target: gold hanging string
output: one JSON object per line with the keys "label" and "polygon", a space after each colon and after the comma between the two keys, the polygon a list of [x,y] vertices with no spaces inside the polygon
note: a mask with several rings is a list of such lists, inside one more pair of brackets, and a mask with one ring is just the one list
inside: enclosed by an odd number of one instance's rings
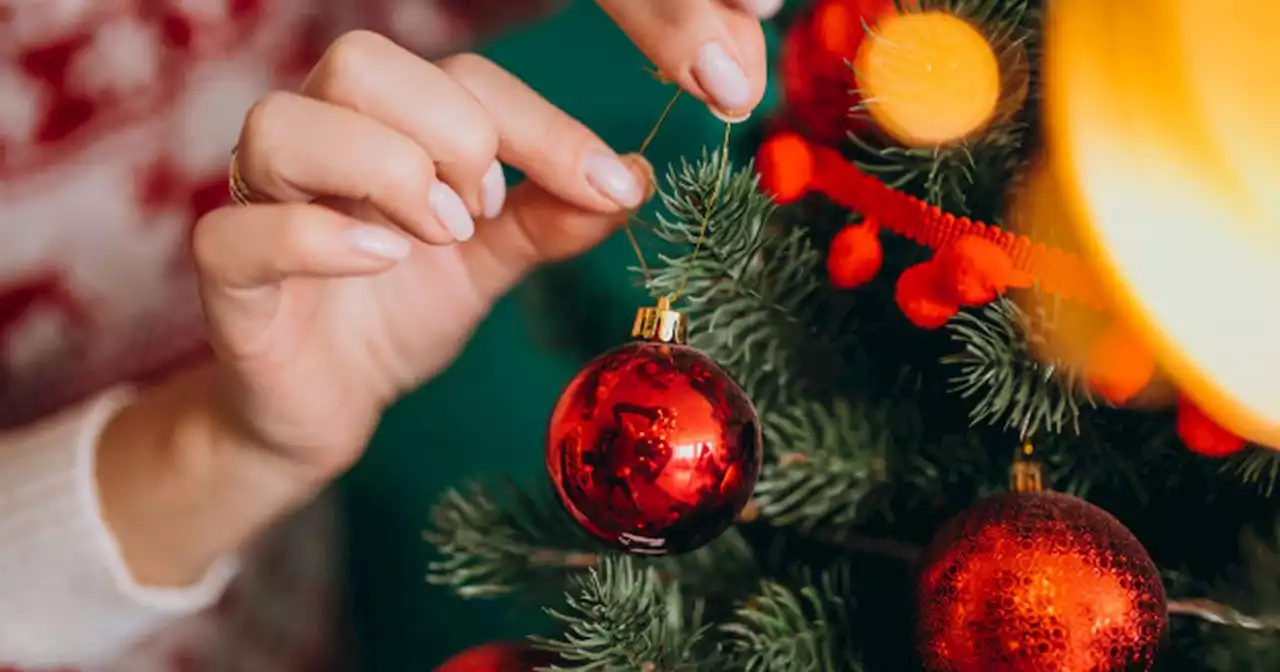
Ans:
{"label": "gold hanging string", "polygon": [[[638,153],[643,156],[683,93],[678,87],[652,128],[640,146]],[[633,214],[628,219],[624,226],[624,230],[636,255],[643,278],[648,282],[650,275],[650,270],[645,259],[642,249],[632,227],[633,222],[637,220]]]}
{"label": "gold hanging string", "polygon": [[677,290],[671,297],[670,301],[673,305],[684,291],[692,274],[693,266],[697,259],[705,241],[710,219],[723,189],[729,160],[730,139],[732,123],[726,121],[723,137],[715,189],[709,199],[702,218],[699,235],[685,273]]}
{"label": "gold hanging string", "polygon": [[[730,140],[732,124],[726,121],[720,153],[718,171],[715,189],[709,198],[703,214],[699,234],[690,261],[690,266],[686,271],[676,291],[669,298],[669,303],[674,304],[684,292],[690,279],[693,263],[695,263],[705,242],[711,216],[723,190],[729,160]],[[678,87],[637,151],[643,156],[682,95],[682,91]],[[632,226],[639,219],[632,214],[624,225],[624,230],[636,255],[641,272],[646,282],[650,279],[651,272]],[[653,72],[654,76],[664,83],[671,82],[659,72]]]}

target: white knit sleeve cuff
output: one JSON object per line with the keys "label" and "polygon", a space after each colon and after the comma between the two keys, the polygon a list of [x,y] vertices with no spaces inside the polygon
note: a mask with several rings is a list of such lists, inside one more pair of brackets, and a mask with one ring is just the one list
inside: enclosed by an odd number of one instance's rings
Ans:
{"label": "white knit sleeve cuff", "polygon": [[235,558],[220,559],[196,585],[180,588],[142,587],[132,576],[100,510],[95,475],[96,444],[107,422],[134,397],[129,390],[114,390],[26,430],[0,436],[0,613],[11,615],[0,630],[0,667],[6,664],[33,667],[106,662],[132,644],[179,617],[205,609],[218,599],[238,569]]}

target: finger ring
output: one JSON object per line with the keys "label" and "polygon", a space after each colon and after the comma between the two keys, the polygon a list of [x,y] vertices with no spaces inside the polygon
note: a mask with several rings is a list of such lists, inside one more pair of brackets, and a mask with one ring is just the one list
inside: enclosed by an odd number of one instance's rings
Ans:
{"label": "finger ring", "polygon": [[240,172],[237,160],[237,150],[233,148],[231,155],[228,186],[231,201],[239,206],[264,203],[269,200],[255,192],[244,179]]}

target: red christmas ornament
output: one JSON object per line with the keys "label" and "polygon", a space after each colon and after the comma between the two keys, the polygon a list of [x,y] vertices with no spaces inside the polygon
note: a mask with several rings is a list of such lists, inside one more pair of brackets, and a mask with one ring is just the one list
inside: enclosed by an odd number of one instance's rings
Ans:
{"label": "red christmas ornament", "polygon": [[436,672],[529,672],[553,663],[555,659],[554,655],[537,649],[525,642],[504,642],[483,644],[464,651],[453,656],[436,669]]}
{"label": "red christmas ornament", "polygon": [[1198,454],[1213,458],[1227,457],[1243,450],[1246,446],[1245,440],[1229,431],[1210,418],[1195,404],[1184,396],[1180,394],[1177,404],[1177,415],[1176,426],[1178,435],[1189,449]]}
{"label": "red christmas ornament", "polygon": [[1157,569],[1140,542],[1112,515],[1078,498],[1053,492],[1008,493],[986,499],[949,522],[931,543],[922,560],[918,595],[917,641],[925,669],[938,672],[1043,672],[1047,670],[1090,672],[1150,669],[1167,626],[1167,600]]}
{"label": "red christmas ornament", "polygon": [[881,268],[883,261],[883,251],[879,236],[879,225],[873,220],[867,220],[860,224],[846,226],[834,238],[828,251],[827,264],[829,278],[834,287],[841,289],[851,289],[861,286],[874,278]]}
{"label": "red christmas ornament", "polygon": [[791,27],[783,41],[780,68],[783,97],[790,120],[810,137],[822,143],[836,143],[844,140],[846,133],[859,127],[858,120],[850,116],[851,109],[859,102],[854,90],[857,86],[850,65],[866,35],[867,26],[874,27],[877,18],[895,10],[893,0],[819,0]]}
{"label": "red christmas ornament", "polygon": [[761,428],[755,408],[743,390],[708,356],[683,344],[686,330],[682,316],[661,299],[657,307],[640,310],[633,335],[645,339],[616,348],[592,361],[570,381],[551,415],[545,463],[558,495],[569,514],[594,537],[637,555],[658,555],[688,551],[703,545],[727,529],[753,493],[762,464]]}

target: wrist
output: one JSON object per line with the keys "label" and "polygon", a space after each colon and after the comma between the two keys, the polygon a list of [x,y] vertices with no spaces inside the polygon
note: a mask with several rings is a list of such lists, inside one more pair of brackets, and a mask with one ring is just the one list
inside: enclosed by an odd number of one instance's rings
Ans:
{"label": "wrist", "polygon": [[228,411],[213,365],[185,372],[143,393],[108,422],[99,440],[95,470],[103,516],[137,582],[153,586],[182,586],[197,581],[217,559],[236,552],[274,521],[308,499],[322,484],[306,470],[253,439]]}

